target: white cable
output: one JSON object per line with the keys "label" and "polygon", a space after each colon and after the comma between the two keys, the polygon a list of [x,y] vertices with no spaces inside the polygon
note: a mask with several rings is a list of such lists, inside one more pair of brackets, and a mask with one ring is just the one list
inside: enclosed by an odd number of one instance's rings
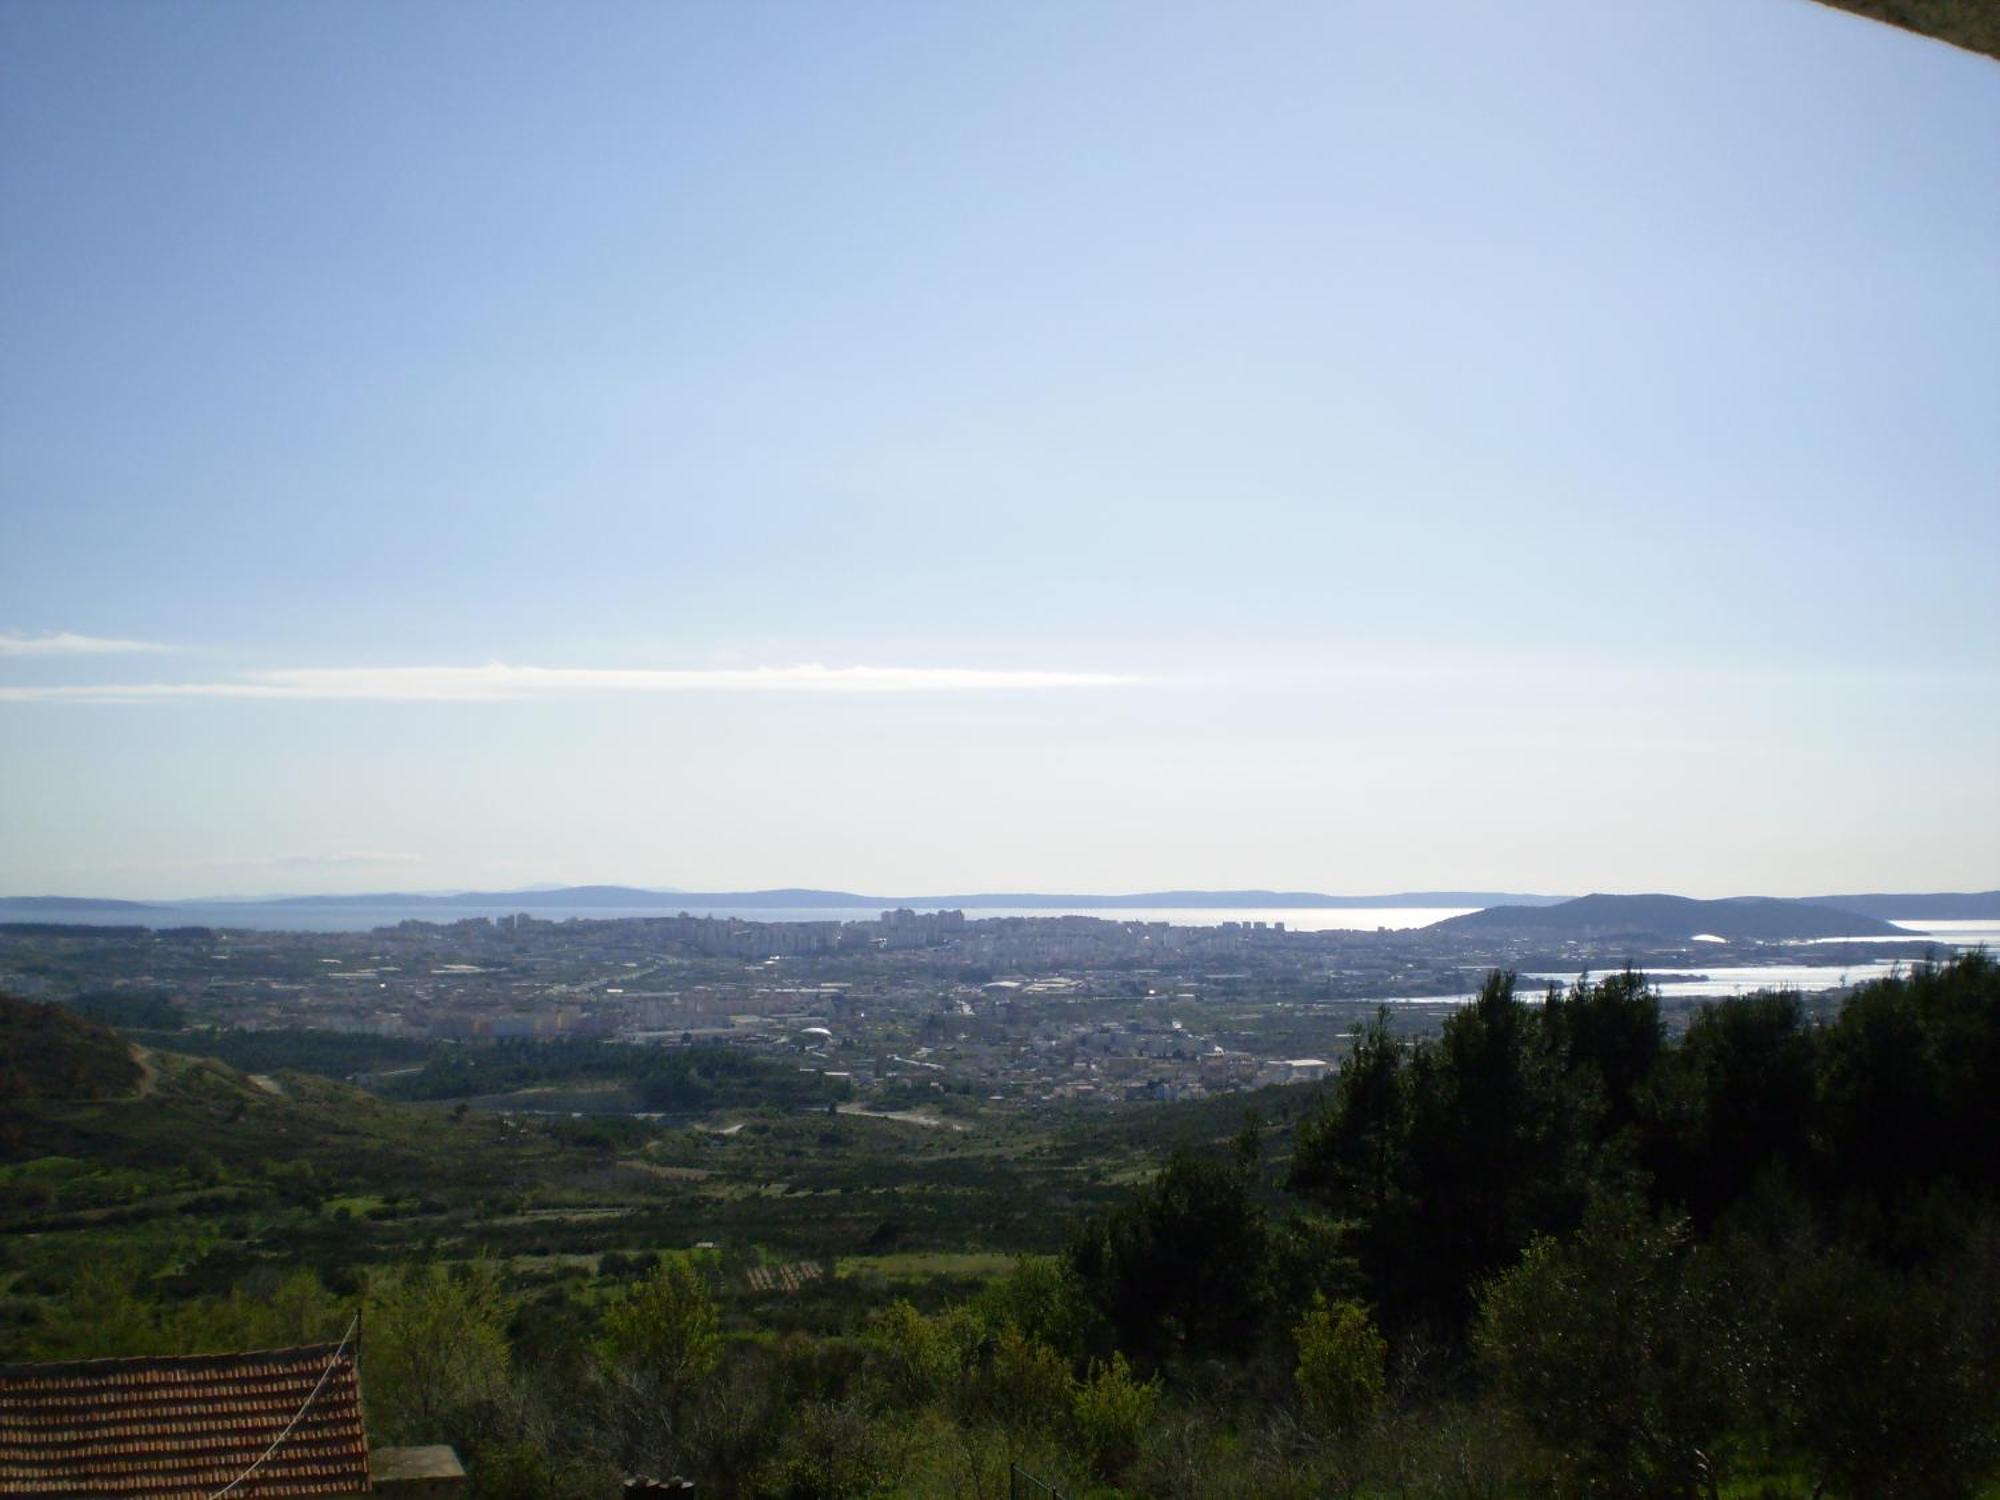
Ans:
{"label": "white cable", "polygon": [[319,1380],[298,1411],[284,1429],[259,1458],[234,1480],[210,1496],[207,1500],[220,1500],[229,1495],[261,1469],[287,1440],[321,1392],[334,1371],[339,1367],[342,1355],[358,1327],[360,1317],[357,1313]]}

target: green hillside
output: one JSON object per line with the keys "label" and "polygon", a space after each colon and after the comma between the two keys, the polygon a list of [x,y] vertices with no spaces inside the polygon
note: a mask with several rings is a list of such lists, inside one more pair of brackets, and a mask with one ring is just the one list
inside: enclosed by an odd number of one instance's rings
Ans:
{"label": "green hillside", "polygon": [[141,1071],[128,1044],[108,1028],[84,1021],[59,1006],[26,1003],[0,995],[0,1105],[18,1104],[31,1100],[89,1100],[114,1098],[131,1093],[140,1085]]}
{"label": "green hillside", "polygon": [[[748,1091],[761,1074],[748,1071],[709,1114],[667,1122],[571,1113],[589,1079],[509,1095],[506,1111],[468,1107],[461,1098],[405,1104],[302,1070],[247,1073],[214,1059],[149,1048],[143,1074],[124,1038],[64,1010],[0,998],[0,1023],[17,1086],[0,1131],[0,1222],[17,1232],[0,1240],[0,1301],[13,1291],[17,1323],[61,1290],[75,1263],[107,1254],[142,1264],[160,1290],[177,1295],[224,1293],[249,1273],[311,1268],[331,1284],[352,1286],[360,1270],[424,1253],[491,1254],[521,1274],[715,1242],[750,1260],[897,1257],[1000,1255],[1058,1249],[1072,1216],[1100,1205],[1179,1145],[1209,1146],[1233,1133],[1252,1102],[1276,1120],[1300,1112],[1309,1090],[1271,1090],[1254,1100],[1135,1108],[1099,1137],[1085,1116],[1058,1113],[1031,1121],[968,1099],[954,1099],[949,1123],[931,1125],[799,1106],[793,1072],[776,1072],[764,1097]],[[0,1322],[0,1360],[31,1345]]]}

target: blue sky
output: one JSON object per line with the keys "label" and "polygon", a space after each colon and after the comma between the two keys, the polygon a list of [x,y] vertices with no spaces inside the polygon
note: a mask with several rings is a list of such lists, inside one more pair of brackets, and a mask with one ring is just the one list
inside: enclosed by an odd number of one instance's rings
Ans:
{"label": "blue sky", "polygon": [[806,883],[872,890],[1270,885],[1353,891],[1447,886],[1781,892],[2000,885],[2000,69],[1988,61],[1798,0],[1504,6],[13,4],[0,8],[0,891],[149,895],[614,880],[711,888]]}

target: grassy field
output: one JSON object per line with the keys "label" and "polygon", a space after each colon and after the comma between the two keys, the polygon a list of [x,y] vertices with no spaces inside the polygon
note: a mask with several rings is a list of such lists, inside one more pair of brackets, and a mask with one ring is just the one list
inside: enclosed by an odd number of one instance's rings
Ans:
{"label": "grassy field", "polygon": [[995,1253],[912,1252],[868,1257],[842,1257],[838,1263],[837,1274],[842,1277],[872,1277],[891,1284],[944,1278],[965,1279],[986,1279],[1003,1274],[1014,1265],[1016,1257]]}

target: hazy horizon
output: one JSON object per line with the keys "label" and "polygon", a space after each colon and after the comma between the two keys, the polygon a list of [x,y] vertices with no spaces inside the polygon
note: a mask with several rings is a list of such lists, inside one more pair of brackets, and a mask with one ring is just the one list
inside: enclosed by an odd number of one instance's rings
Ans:
{"label": "hazy horizon", "polygon": [[[1891,890],[1730,891],[1718,896],[1648,887],[1617,891],[1569,891],[1447,885],[1417,888],[1332,891],[1299,887],[1190,885],[1089,891],[1065,889],[1052,884],[1036,886],[913,886],[878,892],[853,885],[762,884],[733,887],[583,881],[572,883],[533,882],[514,886],[472,887],[368,887],[337,890],[277,889],[259,892],[209,890],[136,897],[96,891],[0,891],[0,901],[116,900],[175,905],[217,905],[348,900],[378,896],[388,899],[448,900],[463,897],[531,896],[596,889],[696,898],[736,895],[759,896],[795,892],[861,897],[873,901],[946,899],[992,901],[1015,897],[1055,900],[1122,902],[1145,896],[1298,897],[1357,904],[1352,909],[1385,909],[1366,905],[1394,898],[1486,895],[1511,897],[1527,902],[1572,900],[1585,895],[1673,895],[1701,899],[1804,899],[1842,895],[1982,895],[2000,889],[2000,883],[1951,890],[1935,886]],[[1233,909],[1233,903],[1211,909]]]}
{"label": "hazy horizon", "polygon": [[596,883],[872,891],[1666,891],[1695,896],[1992,889],[2000,763],[2000,74],[1992,60],[1803,2],[1430,8],[1023,3],[1012,7],[84,6],[15,0],[0,24],[0,891],[148,899]]}

